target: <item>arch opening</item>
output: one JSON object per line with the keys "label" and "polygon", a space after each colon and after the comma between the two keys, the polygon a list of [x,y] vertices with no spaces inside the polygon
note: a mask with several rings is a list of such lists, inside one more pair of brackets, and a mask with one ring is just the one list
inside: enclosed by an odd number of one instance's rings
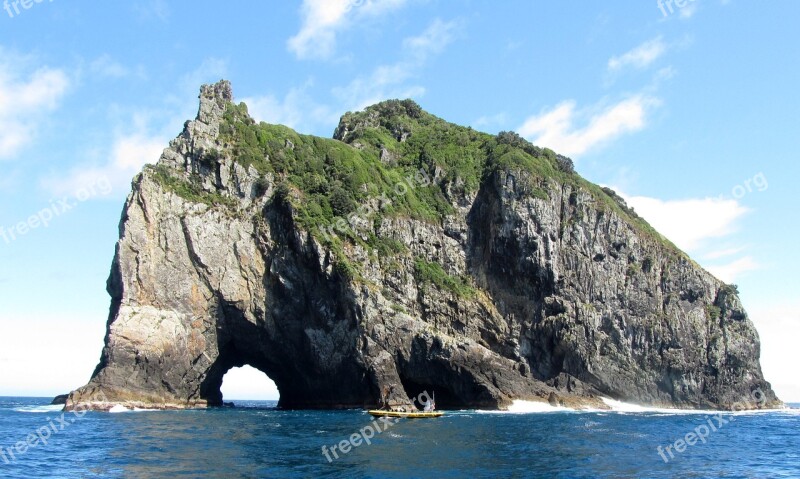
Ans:
{"label": "arch opening", "polygon": [[223,377],[220,389],[222,400],[226,403],[244,401],[279,401],[280,394],[276,384],[267,374],[247,364],[240,367],[233,367],[226,372]]}

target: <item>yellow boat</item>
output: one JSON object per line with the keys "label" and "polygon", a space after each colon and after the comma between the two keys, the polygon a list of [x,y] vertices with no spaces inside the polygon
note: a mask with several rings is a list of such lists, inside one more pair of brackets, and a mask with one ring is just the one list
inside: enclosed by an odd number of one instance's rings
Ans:
{"label": "yellow boat", "polygon": [[383,410],[369,410],[368,413],[375,417],[411,418],[434,418],[443,416],[445,414],[440,411],[433,411],[427,412],[423,411],[411,412],[406,412]]}

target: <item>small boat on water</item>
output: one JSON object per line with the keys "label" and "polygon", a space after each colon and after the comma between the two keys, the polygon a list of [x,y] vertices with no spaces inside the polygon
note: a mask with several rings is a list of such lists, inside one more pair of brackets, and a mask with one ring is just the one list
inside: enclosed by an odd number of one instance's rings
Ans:
{"label": "small boat on water", "polygon": [[375,417],[411,418],[434,418],[443,416],[445,414],[440,411],[425,411],[407,412],[384,410],[369,410],[368,413]]}
{"label": "small boat on water", "polygon": [[[419,395],[418,401],[424,406],[424,410],[406,411],[394,411],[390,409],[376,409],[366,411],[371,415],[375,417],[410,418],[434,418],[443,416],[444,412],[436,411],[435,400],[435,391],[432,398],[428,397],[426,391]],[[384,405],[388,403],[388,397],[390,392],[394,390],[394,386],[384,388],[381,400]],[[428,398],[424,401],[421,399],[424,394]]]}

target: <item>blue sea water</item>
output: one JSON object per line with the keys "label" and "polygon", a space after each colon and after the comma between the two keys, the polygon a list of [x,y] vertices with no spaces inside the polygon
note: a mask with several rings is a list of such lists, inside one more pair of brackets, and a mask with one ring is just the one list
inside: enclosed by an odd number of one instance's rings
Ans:
{"label": "blue sea water", "polygon": [[[777,478],[800,478],[800,410],[715,416],[709,413],[679,414],[660,412],[597,412],[493,413],[470,411],[448,411],[445,417],[433,420],[407,420],[377,424],[363,411],[277,411],[274,402],[240,402],[237,407],[213,410],[64,414],[41,398],[0,398],[0,478],[317,478]],[[673,443],[711,424],[707,437],[670,458],[666,463],[656,449]],[[374,437],[343,454],[339,443],[369,426]],[[29,440],[34,447],[16,449],[17,443]],[[325,445],[330,462],[322,452]],[[330,451],[335,444],[337,458]]]}

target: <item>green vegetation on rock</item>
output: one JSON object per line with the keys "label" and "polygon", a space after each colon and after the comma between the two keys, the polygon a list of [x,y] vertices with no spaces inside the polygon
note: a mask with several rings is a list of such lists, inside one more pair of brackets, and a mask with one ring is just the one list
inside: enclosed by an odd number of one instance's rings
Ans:
{"label": "green vegetation on rock", "polygon": [[246,167],[252,166],[262,173],[273,173],[299,192],[302,198],[295,205],[301,223],[310,229],[333,225],[336,218],[345,218],[370,199],[379,200],[382,215],[404,215],[429,221],[436,221],[450,211],[451,206],[438,187],[414,181],[415,169],[411,167],[389,166],[382,163],[379,150],[359,149],[340,141],[299,134],[284,126],[255,122],[248,116],[246,104],[229,105],[220,129],[222,141],[230,145],[235,159]]}
{"label": "green vegetation on rock", "polygon": [[[368,223],[373,224],[375,217],[403,216],[436,223],[452,213],[459,197],[476,192],[484,181],[501,172],[514,175],[516,190],[521,194],[549,202],[552,188],[566,185],[591,193],[600,209],[615,212],[640,232],[674,252],[680,251],[641,218],[613,191],[588,182],[576,174],[571,160],[548,149],[535,146],[514,132],[502,132],[495,136],[447,122],[424,111],[412,100],[389,100],[343,116],[332,140],[299,134],[288,127],[256,122],[250,117],[246,105],[229,103],[220,126],[220,139],[225,151],[211,150],[204,153],[199,163],[211,168],[227,153],[245,168],[254,167],[261,176],[255,187],[260,196],[268,189],[265,175],[273,175],[285,198],[292,201],[299,223],[329,245],[333,240],[322,231],[331,231],[358,244],[363,233],[374,237],[374,231],[354,232],[331,229],[334,225],[356,214],[363,217],[365,205],[370,205]],[[161,182],[185,198],[210,204],[225,204],[224,198],[212,196],[191,181],[185,183],[161,171]],[[399,249],[372,237],[367,244],[382,254],[398,253]],[[288,195],[290,188],[297,195]]]}
{"label": "green vegetation on rock", "polygon": [[236,200],[232,198],[224,196],[217,192],[210,192],[203,189],[200,183],[199,177],[193,176],[186,180],[177,176],[164,165],[147,166],[153,174],[153,178],[166,190],[171,192],[189,201],[197,203],[202,203],[211,206],[223,206],[229,208],[235,208],[237,204]]}
{"label": "green vegetation on rock", "polygon": [[430,262],[419,256],[415,261],[415,277],[418,282],[432,284],[438,288],[446,290],[463,297],[471,297],[475,295],[475,290],[470,284],[468,279],[463,277],[457,277],[449,275],[445,272],[440,264],[435,262]]}
{"label": "green vegetation on rock", "polygon": [[706,308],[707,317],[715,321],[719,319],[721,315],[721,310],[722,309],[717,306],[713,305],[707,305]]}

